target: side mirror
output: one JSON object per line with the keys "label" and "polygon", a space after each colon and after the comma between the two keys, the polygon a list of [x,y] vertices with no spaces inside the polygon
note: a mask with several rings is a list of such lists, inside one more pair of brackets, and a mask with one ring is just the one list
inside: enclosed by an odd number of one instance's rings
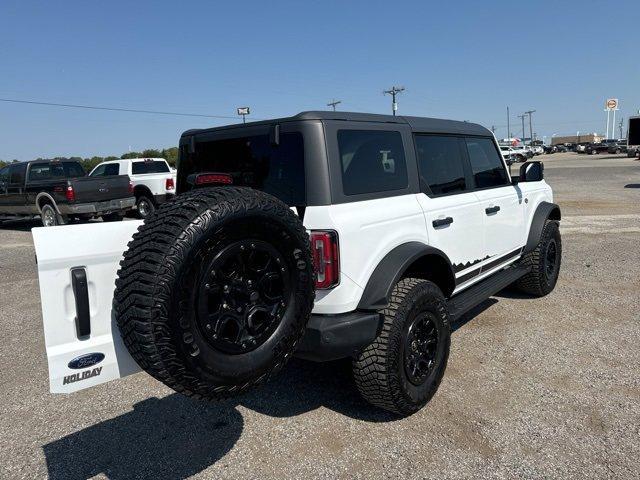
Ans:
{"label": "side mirror", "polygon": [[542,161],[533,161],[524,163],[520,168],[519,177],[519,182],[533,182],[542,181],[544,177],[543,173],[544,167]]}

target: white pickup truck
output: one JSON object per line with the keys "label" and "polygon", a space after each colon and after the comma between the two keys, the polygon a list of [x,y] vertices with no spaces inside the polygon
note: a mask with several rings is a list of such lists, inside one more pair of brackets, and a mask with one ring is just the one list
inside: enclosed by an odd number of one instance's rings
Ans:
{"label": "white pickup truck", "polygon": [[176,176],[165,159],[161,158],[134,158],[109,161],[104,162],[96,166],[89,175],[93,177],[119,175],[128,175],[132,181],[136,202],[137,216],[143,219],[153,212],[159,205],[172,198],[175,193]]}

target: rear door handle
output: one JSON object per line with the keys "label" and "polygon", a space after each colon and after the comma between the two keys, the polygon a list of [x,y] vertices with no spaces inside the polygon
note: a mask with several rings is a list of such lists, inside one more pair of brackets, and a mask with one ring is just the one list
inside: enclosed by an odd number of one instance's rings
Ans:
{"label": "rear door handle", "polygon": [[494,207],[489,207],[485,209],[485,211],[487,215],[491,214],[496,213],[501,210],[499,206],[492,206]]}
{"label": "rear door handle", "polygon": [[447,225],[453,223],[453,218],[451,217],[445,217],[447,218],[433,220],[432,224],[435,228]]}

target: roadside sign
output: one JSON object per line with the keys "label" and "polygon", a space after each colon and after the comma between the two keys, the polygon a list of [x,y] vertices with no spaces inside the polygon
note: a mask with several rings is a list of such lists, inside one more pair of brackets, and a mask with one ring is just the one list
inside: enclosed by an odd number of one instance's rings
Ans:
{"label": "roadside sign", "polygon": [[248,107],[241,107],[237,108],[237,114],[240,115],[249,115],[250,113],[250,108]]}
{"label": "roadside sign", "polygon": [[605,106],[608,111],[618,110],[618,104],[619,106],[618,99],[616,98],[611,98],[606,100]]}

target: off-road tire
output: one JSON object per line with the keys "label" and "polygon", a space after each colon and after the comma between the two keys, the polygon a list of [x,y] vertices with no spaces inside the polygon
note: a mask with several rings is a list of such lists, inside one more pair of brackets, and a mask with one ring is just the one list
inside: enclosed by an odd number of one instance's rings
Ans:
{"label": "off-road tire", "polygon": [[[239,394],[269,378],[289,360],[304,333],[314,300],[314,276],[308,236],[300,220],[287,205],[268,194],[247,188],[226,187],[199,189],[180,195],[174,201],[164,204],[145,220],[133,237],[120,265],[114,299],[116,318],[125,346],[142,369],[175,390],[188,396],[212,400]],[[277,326],[265,342],[249,352],[238,354],[223,353],[213,347],[199,325],[196,294],[203,278],[207,278],[206,257],[249,238],[267,242],[280,252],[290,275],[290,295]]]}
{"label": "off-road tire", "polygon": [[[432,398],[438,388],[446,368],[450,346],[450,322],[445,298],[440,289],[433,283],[424,279],[406,278],[396,284],[392,292],[389,305],[379,313],[383,316],[383,325],[379,336],[353,360],[353,372],[356,385],[363,398],[371,404],[402,416],[408,416],[418,411]],[[404,364],[404,352],[406,340],[406,331],[413,320],[420,314],[426,312],[430,313],[436,321],[439,336],[434,367],[424,383],[420,385],[415,385],[409,381]]]}
{"label": "off-road tire", "polygon": [[[521,261],[521,265],[530,267],[530,272],[523,276],[515,283],[515,287],[519,290],[530,295],[541,297],[550,293],[555,287],[558,278],[561,265],[562,251],[561,237],[558,222],[548,220],[543,229],[540,240],[534,250],[524,255]],[[545,270],[545,256],[552,241],[555,245],[557,256],[556,263],[553,275],[548,275]]]}

